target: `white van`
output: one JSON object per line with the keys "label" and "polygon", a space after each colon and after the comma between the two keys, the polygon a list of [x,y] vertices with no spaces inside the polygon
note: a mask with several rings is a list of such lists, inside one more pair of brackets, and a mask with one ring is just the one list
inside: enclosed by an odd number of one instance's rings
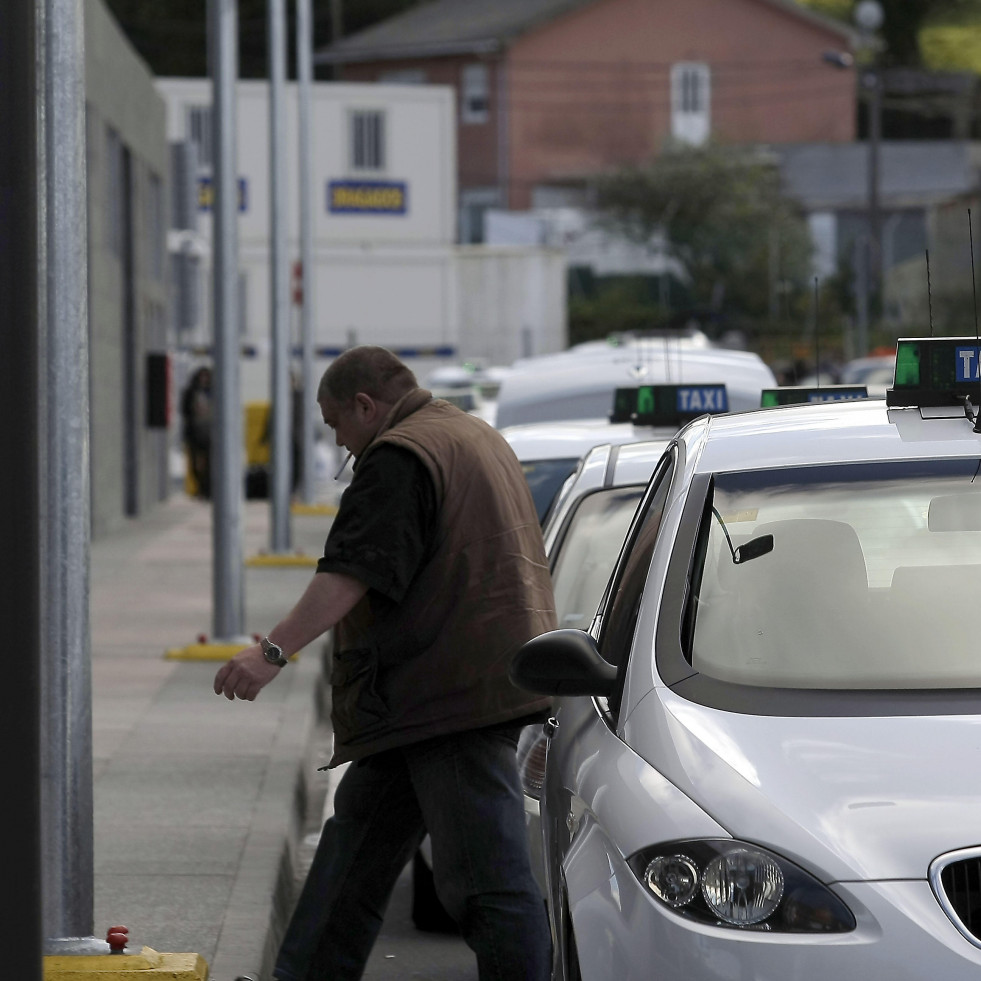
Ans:
{"label": "white van", "polygon": [[496,425],[499,429],[520,424],[564,420],[608,418],[616,388],[654,384],[724,384],[728,393],[729,411],[738,411],[759,408],[762,390],[778,386],[774,374],[758,355],[743,351],[697,346],[690,341],[671,338],[636,338],[618,346],[590,345],[561,354],[523,360],[516,363],[501,384],[497,402]]}

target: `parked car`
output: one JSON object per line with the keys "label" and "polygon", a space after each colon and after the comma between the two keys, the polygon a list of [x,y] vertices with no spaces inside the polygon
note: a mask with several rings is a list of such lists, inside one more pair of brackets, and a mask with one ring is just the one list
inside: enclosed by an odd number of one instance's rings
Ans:
{"label": "parked car", "polygon": [[564,627],[531,640],[517,653],[511,674],[517,684],[556,697],[547,746],[541,802],[542,848],[557,979],[684,978],[693,981],[793,978],[975,979],[981,971],[981,869],[975,751],[981,724],[981,672],[973,614],[981,567],[981,451],[979,345],[974,339],[901,340],[894,383],[886,398],[797,405],[700,418],[682,429],[656,464],[598,608],[586,629]]}
{"label": "parked car", "polygon": [[637,385],[620,388],[611,393],[604,418],[562,420],[505,427],[502,432],[520,461],[533,495],[540,522],[546,523],[555,498],[591,448],[601,444],[619,445],[671,436],[684,422],[704,413],[728,411],[728,393],[725,385]]}
{"label": "parked car", "polygon": [[667,384],[720,384],[727,388],[729,409],[734,412],[759,407],[762,389],[777,386],[774,374],[758,355],[749,352],[697,346],[671,338],[647,338],[616,347],[597,347],[517,362],[501,384],[497,401],[496,426],[501,429],[520,424],[554,421],[605,418],[608,414],[617,388]]}
{"label": "parked car", "polygon": [[[671,436],[624,445],[606,444],[592,448],[561,492],[543,530],[552,577],[558,625],[587,629],[596,612],[632,518],[649,479]],[[523,729],[518,748],[518,762],[525,798],[525,817],[533,868],[544,895],[546,891],[539,801],[543,782],[547,740],[545,727],[538,723]]]}

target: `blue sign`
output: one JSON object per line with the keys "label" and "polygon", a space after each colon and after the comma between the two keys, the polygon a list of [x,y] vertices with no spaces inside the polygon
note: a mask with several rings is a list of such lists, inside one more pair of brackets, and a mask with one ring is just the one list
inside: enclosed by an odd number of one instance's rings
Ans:
{"label": "blue sign", "polygon": [[[200,211],[212,211],[214,202],[214,190],[212,177],[200,177],[198,184],[198,206]],[[248,208],[248,200],[247,179],[238,177],[238,211],[245,213]]]}
{"label": "blue sign", "polygon": [[728,412],[727,391],[725,385],[696,385],[694,386],[679,386],[677,390],[677,411],[682,414],[710,412]]}
{"label": "blue sign", "polygon": [[957,346],[955,350],[955,361],[956,381],[961,382],[974,382],[979,380],[979,349],[976,345],[971,347]]}
{"label": "blue sign", "polygon": [[407,211],[407,184],[403,182],[339,180],[329,182],[327,192],[327,208],[330,213],[343,214],[391,214],[404,215]]}

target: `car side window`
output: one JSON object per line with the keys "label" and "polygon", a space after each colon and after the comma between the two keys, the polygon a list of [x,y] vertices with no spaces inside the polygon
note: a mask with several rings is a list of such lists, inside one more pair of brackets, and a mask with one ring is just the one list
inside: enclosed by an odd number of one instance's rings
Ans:
{"label": "car side window", "polygon": [[[646,495],[639,508],[628,536],[606,598],[605,611],[598,647],[603,659],[621,668],[625,665],[632,641],[648,571],[657,539],[674,469],[674,454],[670,451],[661,462],[651,481]],[[615,711],[614,701],[619,701],[611,698],[611,708]]]}

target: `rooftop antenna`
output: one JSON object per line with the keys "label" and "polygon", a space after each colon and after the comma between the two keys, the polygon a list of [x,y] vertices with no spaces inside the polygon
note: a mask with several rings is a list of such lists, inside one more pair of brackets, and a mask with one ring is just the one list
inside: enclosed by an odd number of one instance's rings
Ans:
{"label": "rooftop antenna", "polygon": [[927,281],[928,295],[928,311],[930,331],[930,336],[933,337],[934,331],[932,312],[932,295],[930,273],[929,254],[929,250],[925,249]]}
{"label": "rooftop antenna", "polygon": [[973,244],[973,232],[971,216],[971,209],[968,207],[967,212],[969,223],[969,235],[972,277],[972,287],[974,307],[974,316],[976,339],[978,339],[978,318],[977,297],[975,277],[975,264]]}
{"label": "rooftop antenna", "polygon": [[819,334],[818,311],[818,277],[814,276],[814,330],[815,352],[815,375],[818,389],[821,387],[821,375],[819,351]]}
{"label": "rooftop antenna", "polygon": [[[978,322],[977,299],[975,276],[975,264],[973,244],[973,229],[971,217],[971,209],[968,207],[967,211],[969,222],[969,233],[972,279],[972,288],[974,303],[975,337],[979,345],[976,349],[976,355],[981,356],[981,341],[979,341]],[[974,431],[981,432],[981,413],[976,413]],[[978,371],[979,383],[981,383],[981,371]],[[969,404],[969,396],[965,399]],[[981,399],[979,399],[979,405],[981,405]]]}

